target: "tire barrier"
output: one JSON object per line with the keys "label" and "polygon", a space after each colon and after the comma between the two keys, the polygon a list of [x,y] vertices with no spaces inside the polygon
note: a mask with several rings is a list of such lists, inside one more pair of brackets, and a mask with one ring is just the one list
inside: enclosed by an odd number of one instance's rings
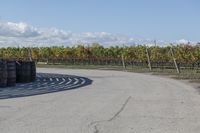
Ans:
{"label": "tire barrier", "polygon": [[0,87],[6,87],[7,85],[7,62],[4,60],[0,60]]}
{"label": "tire barrier", "polygon": [[35,81],[36,77],[36,65],[34,61],[32,61],[31,64],[31,82]]}
{"label": "tire barrier", "polygon": [[17,83],[26,83],[31,82],[31,62],[27,61],[19,61],[17,64]]}
{"label": "tire barrier", "polygon": [[85,77],[74,76],[72,75],[53,74],[43,73],[39,73],[38,75],[37,73],[36,79],[34,82],[22,84],[23,83],[19,83],[14,87],[0,88],[0,99],[4,99],[13,98],[30,96],[43,94],[56,92],[68,90],[75,89],[92,84],[92,80],[89,79]]}
{"label": "tire barrier", "polygon": [[35,81],[36,77],[36,65],[34,61],[24,61],[6,60],[0,59],[0,88],[2,87],[6,87],[15,86],[17,82],[18,83],[27,83]]}
{"label": "tire barrier", "polygon": [[16,62],[14,61],[7,61],[7,86],[15,86],[16,84]]}

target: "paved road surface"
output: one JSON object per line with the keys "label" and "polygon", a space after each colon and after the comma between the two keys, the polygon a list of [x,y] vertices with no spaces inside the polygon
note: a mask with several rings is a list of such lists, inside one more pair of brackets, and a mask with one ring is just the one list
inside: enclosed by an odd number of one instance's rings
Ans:
{"label": "paved road surface", "polygon": [[194,88],[175,80],[140,74],[129,73],[125,72],[89,70],[75,70],[53,69],[38,69],[39,72],[42,72],[74,75],[86,77],[94,81],[91,85],[71,90],[64,91],[33,96],[8,99],[0,99],[0,133],[200,133],[200,96]]}

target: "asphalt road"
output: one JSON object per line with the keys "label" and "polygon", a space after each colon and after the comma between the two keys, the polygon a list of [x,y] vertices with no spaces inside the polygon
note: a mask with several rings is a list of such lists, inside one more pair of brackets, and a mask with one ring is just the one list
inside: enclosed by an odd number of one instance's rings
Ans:
{"label": "asphalt road", "polygon": [[4,99],[0,99],[0,133],[200,133],[200,96],[196,90],[190,86],[176,80],[141,74],[130,73],[126,72],[87,70],[77,70],[55,69],[40,69],[37,71],[40,72],[75,75],[88,78],[93,81],[91,85],[80,87],[75,89],[51,93],[33,96]]}

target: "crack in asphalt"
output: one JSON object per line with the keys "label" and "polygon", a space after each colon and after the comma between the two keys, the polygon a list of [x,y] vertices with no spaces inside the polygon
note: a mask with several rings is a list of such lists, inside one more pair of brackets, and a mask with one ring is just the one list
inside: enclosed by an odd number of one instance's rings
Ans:
{"label": "crack in asphalt", "polygon": [[99,131],[97,125],[95,125],[94,128],[95,129],[94,133],[99,133]]}
{"label": "crack in asphalt", "polygon": [[131,96],[129,96],[118,111],[110,118],[106,120],[102,120],[96,121],[91,122],[88,126],[90,128],[92,126],[93,126],[94,132],[92,133],[99,133],[100,132],[98,128],[98,124],[99,125],[102,123],[106,122],[110,122],[117,118],[117,116],[119,116],[122,111],[123,111],[130,100],[131,98]]}
{"label": "crack in asphalt", "polygon": [[120,109],[113,117],[106,121],[108,121],[109,122],[115,119],[124,109],[131,98],[131,96],[129,96],[126,100],[125,102]]}

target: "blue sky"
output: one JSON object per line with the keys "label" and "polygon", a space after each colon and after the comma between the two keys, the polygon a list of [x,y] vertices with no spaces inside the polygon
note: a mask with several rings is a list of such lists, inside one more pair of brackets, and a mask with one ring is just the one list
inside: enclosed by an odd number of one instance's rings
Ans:
{"label": "blue sky", "polygon": [[27,23],[36,27],[53,27],[67,31],[78,32],[105,32],[115,34],[120,34],[129,36],[134,37],[156,39],[161,40],[172,41],[181,39],[185,39],[193,41],[199,41],[200,33],[200,1],[198,0],[1,0],[0,7],[0,16],[1,20],[5,21],[14,22],[23,22]]}

